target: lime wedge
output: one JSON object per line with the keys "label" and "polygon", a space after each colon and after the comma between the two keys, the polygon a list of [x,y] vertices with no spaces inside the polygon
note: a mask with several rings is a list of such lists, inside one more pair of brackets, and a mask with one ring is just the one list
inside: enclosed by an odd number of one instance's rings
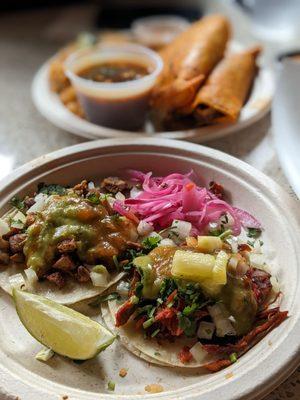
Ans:
{"label": "lime wedge", "polygon": [[84,360],[92,358],[113,343],[115,336],[103,326],[80,313],[46,298],[13,288],[13,296],[19,318],[30,334],[38,341],[58,354],[77,360]]}

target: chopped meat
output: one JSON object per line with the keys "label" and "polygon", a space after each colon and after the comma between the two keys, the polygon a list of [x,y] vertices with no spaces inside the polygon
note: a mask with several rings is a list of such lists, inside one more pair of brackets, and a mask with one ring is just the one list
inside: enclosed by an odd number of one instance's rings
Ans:
{"label": "chopped meat", "polygon": [[193,358],[193,356],[191,352],[190,353],[190,348],[188,346],[184,346],[180,352],[179,351],[178,357],[181,362],[185,364],[190,362]]}
{"label": "chopped meat", "polygon": [[217,372],[224,368],[225,368],[232,364],[230,360],[228,359],[221,359],[204,365],[203,367],[212,372]]}
{"label": "chopped meat", "polygon": [[9,240],[10,251],[14,254],[15,253],[19,253],[23,251],[23,249],[27,236],[27,235],[23,233],[19,233],[10,237]]}
{"label": "chopped meat", "polygon": [[128,248],[133,248],[131,249],[139,250],[143,249],[143,245],[140,243],[132,241],[126,241],[126,244]]}
{"label": "chopped meat", "polygon": [[85,267],[83,266],[79,266],[77,270],[76,278],[80,283],[84,283],[89,281],[90,279],[90,274],[89,270]]}
{"label": "chopped meat", "polygon": [[118,310],[116,314],[116,326],[118,327],[123,325],[126,324],[129,319],[134,312],[136,308],[136,305],[131,302],[129,298]]}
{"label": "chopped meat", "polygon": [[0,264],[4,264],[5,265],[9,264],[9,259],[10,259],[8,254],[5,252],[1,250],[0,251]]}
{"label": "chopped meat", "polygon": [[75,265],[72,259],[67,255],[63,255],[53,264],[53,268],[56,269],[58,269],[64,271],[70,271],[75,268]]}
{"label": "chopped meat", "polygon": [[80,184],[75,185],[73,188],[73,190],[80,193],[81,194],[86,194],[88,191],[88,184],[87,180],[83,180]]}
{"label": "chopped meat", "polygon": [[209,189],[214,195],[220,199],[223,199],[225,194],[223,186],[213,181],[212,180],[209,184]]}
{"label": "chopped meat", "polygon": [[238,250],[241,251],[251,251],[251,247],[247,244],[239,244],[238,246]]}
{"label": "chopped meat", "polygon": [[74,238],[70,239],[66,239],[61,242],[57,245],[57,248],[60,253],[67,253],[75,251],[77,247],[76,242]]}
{"label": "chopped meat", "polygon": [[21,263],[25,262],[25,257],[23,253],[15,253],[14,255],[10,256],[10,261],[16,263]]}
{"label": "chopped meat", "polygon": [[251,279],[251,287],[254,293],[257,302],[259,306],[263,305],[267,299],[271,291],[272,287],[271,280],[270,282],[271,275],[268,273],[262,270],[254,268],[250,268],[247,272],[246,276]]}
{"label": "chopped meat", "polygon": [[31,225],[35,222],[35,214],[33,213],[29,213],[26,218],[25,224],[27,227]]}
{"label": "chopped meat", "polygon": [[204,349],[209,353],[216,354],[229,354],[235,352],[243,352],[250,348],[253,344],[258,336],[260,337],[264,336],[273,329],[281,324],[288,316],[288,312],[286,311],[282,312],[277,308],[272,311],[270,309],[268,313],[261,314],[263,317],[267,317],[267,321],[266,321],[255,327],[248,334],[243,337],[235,344],[230,344],[223,346],[212,344],[203,345]]}
{"label": "chopped meat", "polygon": [[129,184],[125,181],[117,177],[108,177],[104,179],[103,180],[100,185],[102,189],[106,190],[107,192],[115,194],[119,192],[122,192],[131,188]]}
{"label": "chopped meat", "polygon": [[0,250],[6,251],[5,252],[9,250],[9,242],[0,237]]}
{"label": "chopped meat", "polygon": [[60,288],[64,287],[66,282],[65,279],[61,273],[62,272],[54,272],[45,277],[47,280],[54,283]]}
{"label": "chopped meat", "polygon": [[11,228],[9,232],[3,235],[2,237],[4,240],[8,240],[11,236],[15,235],[21,232],[21,229],[15,228]]}
{"label": "chopped meat", "polygon": [[26,198],[24,201],[25,206],[29,209],[29,208],[35,204],[35,200],[36,199],[32,198],[28,197],[30,198]]}
{"label": "chopped meat", "polygon": [[155,316],[155,321],[160,323],[164,329],[165,328],[172,336],[178,336],[182,335],[183,331],[179,326],[179,323],[177,314],[176,310],[172,307],[166,307],[166,308],[159,310],[157,314]]}

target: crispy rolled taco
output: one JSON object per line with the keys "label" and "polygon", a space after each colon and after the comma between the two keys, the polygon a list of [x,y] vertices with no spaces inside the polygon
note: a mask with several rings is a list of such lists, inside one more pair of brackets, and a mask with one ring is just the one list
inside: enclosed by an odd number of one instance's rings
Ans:
{"label": "crispy rolled taco", "polygon": [[153,107],[157,109],[162,113],[170,113],[178,109],[186,107],[194,100],[197,90],[207,77],[210,72],[223,56],[230,34],[230,26],[228,21],[225,17],[217,15],[212,15],[203,18],[177,37],[173,42],[160,52],[164,62],[164,67],[160,81],[153,93]]}
{"label": "crispy rolled taco", "polygon": [[232,122],[236,121],[247,98],[257,71],[256,59],[262,49],[257,47],[244,52],[235,54],[231,54],[225,57],[214,69],[204,85],[200,89],[196,96],[194,101],[190,107],[183,111],[183,114],[194,116],[198,124],[205,125],[220,123]]}
{"label": "crispy rolled taco", "polygon": [[[16,286],[44,296],[63,304],[73,304],[100,294],[121,279],[124,273],[118,263],[118,259],[124,255],[127,251],[140,245],[135,242],[138,237],[135,223],[128,218],[116,214],[111,207],[107,195],[93,185],[89,189],[88,182],[84,181],[70,190],[58,185],[42,186],[35,196],[22,199],[12,199],[14,209],[0,219],[0,286],[7,292],[11,294],[12,288]],[[126,190],[125,182],[118,180],[119,184]],[[112,179],[108,182],[111,191],[113,183]]]}

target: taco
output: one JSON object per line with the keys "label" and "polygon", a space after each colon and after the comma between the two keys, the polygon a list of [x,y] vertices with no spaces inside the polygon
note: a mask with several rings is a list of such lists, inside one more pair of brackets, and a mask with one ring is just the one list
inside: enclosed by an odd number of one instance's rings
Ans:
{"label": "taco", "polygon": [[137,193],[113,204],[120,214],[133,213],[140,220],[139,227],[153,229],[148,238],[153,246],[147,254],[133,254],[132,258],[125,263],[127,274],[115,289],[120,296],[102,305],[102,316],[108,327],[119,335],[121,342],[134,354],[146,360],[159,365],[190,368],[204,367],[210,371],[217,371],[231,364],[271,330],[287,319],[287,312],[279,309],[280,292],[263,256],[261,239],[262,227],[256,219],[245,211],[233,207],[224,200],[225,192],[221,185],[211,181],[210,190],[198,186],[190,180],[190,175],[172,174],[166,177],[156,177],[136,171],[131,171],[131,175],[136,184]]}
{"label": "taco", "polygon": [[85,181],[69,189],[56,185],[40,185],[38,191],[34,197],[26,197],[22,199],[12,198],[13,209],[2,218],[0,224],[0,285],[6,292],[11,293],[12,286],[25,286],[27,290],[42,295],[64,304],[70,304],[99,295],[124,276],[118,264],[118,258],[129,249],[140,245],[134,241],[137,239],[136,223],[123,216],[119,215],[112,209],[107,191],[98,189]]}

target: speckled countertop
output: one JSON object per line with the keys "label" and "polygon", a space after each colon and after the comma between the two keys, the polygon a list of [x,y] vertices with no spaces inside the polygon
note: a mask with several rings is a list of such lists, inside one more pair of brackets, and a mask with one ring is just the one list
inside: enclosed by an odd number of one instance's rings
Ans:
{"label": "speckled countertop", "polygon": [[[55,9],[26,12],[15,14],[3,14],[0,18],[0,92],[1,96],[0,105],[0,179],[16,167],[43,154],[71,145],[80,143],[86,140],[57,128],[43,118],[35,109],[31,99],[30,90],[32,78],[39,66],[67,41],[71,39],[77,32],[88,29],[95,13],[92,6],[80,8],[70,8],[67,13],[61,9]],[[293,194],[281,170],[274,150],[270,124],[270,117],[266,115],[264,119],[250,128],[226,138],[208,143],[208,145],[231,154],[256,166],[265,172]],[[264,400],[300,399],[300,367],[289,379]],[[222,11],[228,14],[234,22],[235,28],[235,37],[247,44],[255,41],[249,33],[248,23],[239,13],[239,19],[233,17],[239,12],[223,5]],[[271,61],[276,49],[271,47],[265,51],[267,60]],[[220,9],[213,0],[209,6],[211,10]]]}

